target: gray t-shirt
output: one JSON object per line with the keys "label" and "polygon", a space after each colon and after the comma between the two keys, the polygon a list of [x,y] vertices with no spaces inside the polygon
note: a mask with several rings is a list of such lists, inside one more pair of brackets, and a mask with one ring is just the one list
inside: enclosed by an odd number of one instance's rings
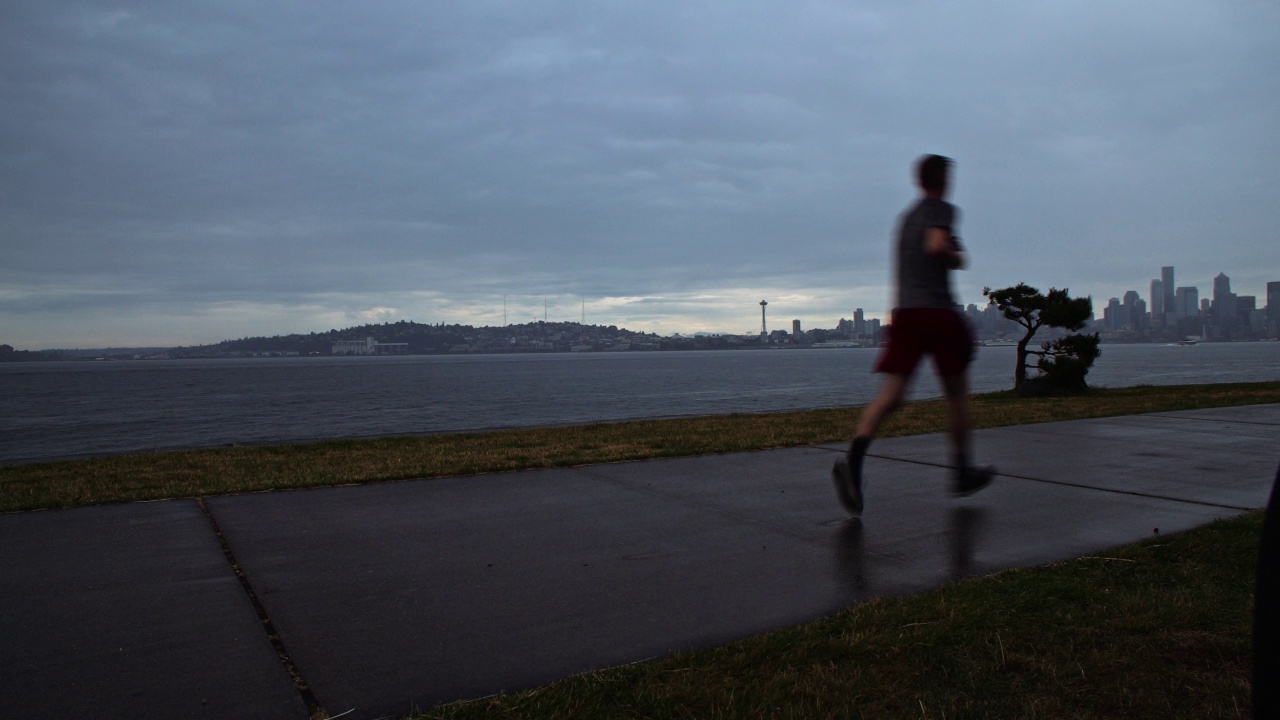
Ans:
{"label": "gray t-shirt", "polygon": [[925,254],[925,233],[927,228],[940,227],[953,235],[959,212],[955,206],[939,198],[923,197],[900,217],[896,262],[897,288],[897,308],[953,308],[954,301],[950,285],[949,271],[941,259]]}

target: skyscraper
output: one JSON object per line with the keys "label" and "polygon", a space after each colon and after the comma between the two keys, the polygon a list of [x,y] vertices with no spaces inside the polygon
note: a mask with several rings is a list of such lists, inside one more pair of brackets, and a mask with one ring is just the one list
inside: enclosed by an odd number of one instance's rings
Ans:
{"label": "skyscraper", "polygon": [[1161,268],[1161,277],[1163,292],[1163,314],[1174,312],[1175,308],[1175,294],[1176,290],[1174,272],[1174,266],[1165,266]]}
{"label": "skyscraper", "polygon": [[1266,286],[1266,309],[1268,324],[1268,332],[1273,337],[1280,336],[1280,281],[1275,282],[1268,282]]}
{"label": "skyscraper", "polygon": [[1139,316],[1138,306],[1141,302],[1139,294],[1135,291],[1131,290],[1125,293],[1123,297],[1123,315],[1122,326],[1135,330],[1141,327],[1141,319]]}
{"label": "skyscraper", "polygon": [[1230,289],[1230,279],[1223,272],[1214,278],[1213,293],[1213,310],[1214,318],[1219,325],[1228,328],[1236,324],[1237,309],[1235,296]]}
{"label": "skyscraper", "polygon": [[1181,287],[1176,289],[1175,312],[1179,319],[1185,318],[1196,317],[1199,315],[1199,308],[1198,289],[1194,287]]}
{"label": "skyscraper", "polygon": [[1108,329],[1117,330],[1123,326],[1122,311],[1123,307],[1119,298],[1114,297],[1109,300],[1108,304],[1104,309],[1104,324]]}
{"label": "skyscraper", "polygon": [[1213,295],[1215,302],[1221,297],[1225,297],[1231,293],[1229,277],[1225,273],[1221,273],[1214,278]]}
{"label": "skyscraper", "polygon": [[1165,310],[1163,286],[1163,282],[1158,279],[1152,279],[1150,286],[1150,306],[1153,320],[1162,321]]}

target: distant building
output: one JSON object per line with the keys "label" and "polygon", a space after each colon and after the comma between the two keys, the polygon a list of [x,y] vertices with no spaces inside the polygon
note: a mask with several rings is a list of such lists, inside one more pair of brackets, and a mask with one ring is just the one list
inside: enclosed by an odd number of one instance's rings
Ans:
{"label": "distant building", "polygon": [[[1248,329],[1251,333],[1255,331],[1255,313],[1258,313],[1257,302],[1256,296],[1250,295],[1235,295],[1235,301],[1237,318],[1237,323],[1241,326]],[[1263,329],[1265,329],[1265,320],[1262,320]],[[1265,312],[1260,314],[1265,318]]]}
{"label": "distant building", "polygon": [[1231,293],[1230,284],[1230,278],[1223,273],[1221,273],[1213,279],[1213,296],[1215,300]]}
{"label": "distant building", "polygon": [[799,336],[802,334],[801,323],[800,319],[793,319],[792,326],[792,334],[795,336]]}
{"label": "distant building", "polygon": [[1212,311],[1213,317],[1217,324],[1224,329],[1230,329],[1236,325],[1238,313],[1235,294],[1230,291],[1230,278],[1223,273],[1214,278]]}
{"label": "distant building", "polygon": [[[1124,293],[1122,304],[1122,316],[1121,329],[1136,330],[1142,326],[1141,317],[1145,312],[1145,305],[1141,300],[1139,295],[1135,290],[1131,290]],[[1143,309],[1140,314],[1138,308],[1141,303]]]}
{"label": "distant building", "polygon": [[1104,326],[1110,330],[1117,330],[1121,328],[1123,324],[1122,319],[1122,306],[1119,298],[1112,297],[1109,301],[1107,305],[1104,309]]}
{"label": "distant building", "polygon": [[1153,319],[1163,319],[1165,308],[1163,285],[1162,281],[1158,279],[1152,279],[1150,286],[1150,305]]}
{"label": "distant building", "polygon": [[1268,282],[1266,286],[1266,314],[1269,326],[1268,331],[1273,337],[1280,336],[1280,281],[1276,282]]}
{"label": "distant building", "polygon": [[1265,309],[1254,309],[1250,311],[1247,319],[1247,323],[1251,333],[1259,337],[1264,336],[1267,332],[1267,318]]}
{"label": "distant building", "polygon": [[356,341],[335,341],[330,352],[335,355],[366,355],[389,354],[406,354],[408,350],[408,343],[379,343],[372,337],[368,337],[364,340]]}
{"label": "distant building", "polygon": [[1163,297],[1162,314],[1167,317],[1171,313],[1175,312],[1175,275],[1173,266],[1166,266],[1161,268],[1161,278]]}
{"label": "distant building", "polygon": [[364,340],[356,341],[335,341],[332,347],[332,354],[337,355],[370,355],[376,353],[377,341],[372,337],[368,337]]}
{"label": "distant building", "polygon": [[1199,301],[1197,288],[1184,286],[1177,289],[1175,295],[1175,302],[1174,309],[1175,313],[1179,319],[1197,317],[1199,316]]}

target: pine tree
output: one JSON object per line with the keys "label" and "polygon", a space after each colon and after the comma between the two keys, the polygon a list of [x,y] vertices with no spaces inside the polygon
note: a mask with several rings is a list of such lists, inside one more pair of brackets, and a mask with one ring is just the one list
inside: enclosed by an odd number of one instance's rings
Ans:
{"label": "pine tree", "polygon": [[1004,317],[1021,325],[1025,331],[1023,338],[1018,341],[1014,379],[1014,389],[1025,393],[1028,389],[1027,372],[1029,356],[1037,356],[1035,366],[1041,373],[1031,384],[1037,391],[1066,392],[1086,390],[1085,375],[1100,353],[1098,334],[1072,334],[1041,345],[1039,351],[1027,348],[1039,328],[1046,326],[1075,332],[1084,327],[1092,314],[1092,297],[1071,298],[1068,289],[1050,289],[1047,294],[1024,283],[1015,286],[994,290],[985,287],[982,294],[1003,313]]}

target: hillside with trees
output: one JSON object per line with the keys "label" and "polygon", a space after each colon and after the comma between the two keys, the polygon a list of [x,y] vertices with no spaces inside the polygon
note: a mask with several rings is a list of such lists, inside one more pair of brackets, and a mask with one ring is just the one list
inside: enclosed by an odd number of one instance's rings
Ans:
{"label": "hillside with trees", "polygon": [[370,338],[379,346],[391,346],[395,354],[501,353],[524,352],[564,352],[574,350],[598,350],[660,349],[660,339],[657,335],[632,331],[611,326],[584,325],[570,322],[537,322],[499,327],[478,327],[455,324],[426,324],[407,321],[372,324],[325,332],[267,337],[250,337],[202,346],[176,348],[170,352],[170,357],[219,357],[257,355],[315,356],[332,354],[334,345],[340,341],[363,342]]}

